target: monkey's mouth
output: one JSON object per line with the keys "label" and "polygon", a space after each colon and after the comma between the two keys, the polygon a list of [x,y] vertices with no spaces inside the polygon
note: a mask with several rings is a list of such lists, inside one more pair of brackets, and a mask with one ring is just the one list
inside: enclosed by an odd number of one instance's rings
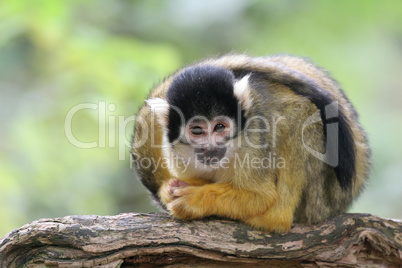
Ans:
{"label": "monkey's mouth", "polygon": [[203,149],[196,149],[196,156],[198,161],[205,165],[211,165],[219,163],[220,160],[224,157],[226,152],[226,148],[222,148],[216,149],[210,149],[209,150]]}
{"label": "monkey's mouth", "polygon": [[197,156],[197,160],[203,164],[206,165],[211,165],[219,163],[219,161],[224,157],[219,157],[213,156],[215,157],[203,156]]}

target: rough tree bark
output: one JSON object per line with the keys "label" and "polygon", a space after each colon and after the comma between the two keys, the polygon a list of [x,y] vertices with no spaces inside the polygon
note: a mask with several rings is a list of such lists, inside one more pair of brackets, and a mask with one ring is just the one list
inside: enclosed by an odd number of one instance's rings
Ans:
{"label": "rough tree bark", "polygon": [[127,267],[141,264],[145,265],[176,266],[185,267],[193,265],[204,267],[231,267],[235,266],[248,267],[304,267],[327,266],[358,267],[362,265],[394,267],[402,267],[402,222],[364,214],[346,214],[338,216],[322,224],[311,226],[295,225],[288,234],[267,234],[256,230],[237,222],[215,219],[208,219],[186,222],[174,219],[165,214],[141,214],[133,213],[114,216],[71,216],[53,219],[42,219],[23,226],[0,239],[0,253],[1,267],[91,267],[95,266],[112,267]]}

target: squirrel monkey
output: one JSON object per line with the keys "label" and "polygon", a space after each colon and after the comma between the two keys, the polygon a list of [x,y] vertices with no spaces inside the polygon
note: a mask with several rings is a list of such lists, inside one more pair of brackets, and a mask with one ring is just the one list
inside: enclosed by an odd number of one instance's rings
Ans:
{"label": "squirrel monkey", "polygon": [[133,140],[132,153],[141,182],[147,187],[157,201],[175,217],[185,220],[197,219],[213,215],[241,221],[260,230],[276,232],[288,232],[293,222],[311,224],[320,222],[346,211],[353,200],[364,186],[368,174],[370,153],[366,136],[358,121],[357,113],[335,81],[328,74],[305,59],[291,56],[251,57],[244,55],[229,55],[218,58],[205,60],[177,71],[153,90],[138,114]]}

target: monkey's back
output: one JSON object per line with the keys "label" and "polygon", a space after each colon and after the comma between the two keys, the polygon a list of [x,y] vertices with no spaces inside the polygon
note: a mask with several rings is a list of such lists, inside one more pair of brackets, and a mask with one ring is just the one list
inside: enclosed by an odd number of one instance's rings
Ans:
{"label": "monkey's back", "polygon": [[[243,55],[229,55],[224,57],[203,62],[200,64],[215,64],[232,70],[239,78],[248,73],[255,73],[251,83],[256,101],[256,116],[264,110],[264,115],[271,120],[274,115],[286,117],[286,122],[278,125],[276,140],[277,148],[276,156],[284,155],[288,165],[284,170],[278,170],[279,178],[281,173],[298,174],[292,178],[286,178],[296,180],[306,180],[303,189],[302,197],[295,212],[295,222],[314,223],[346,211],[354,198],[360,193],[367,179],[370,165],[370,151],[365,133],[359,122],[357,113],[335,80],[331,78],[327,72],[303,58],[285,55],[257,58],[253,58]],[[345,187],[341,187],[332,166],[325,163],[305,148],[307,147],[321,154],[325,154],[326,144],[326,129],[321,119],[313,116],[319,109],[309,96],[303,96],[303,93],[294,89],[295,82],[308,84],[317,85],[319,94],[328,92],[330,98],[338,104],[339,113],[343,114],[351,135],[354,156],[354,160],[348,168],[354,170]],[[340,153],[339,157],[347,164],[349,155]],[[305,125],[308,120],[314,120],[315,124]],[[278,193],[292,198],[292,193]],[[332,121],[337,124],[336,118]]]}

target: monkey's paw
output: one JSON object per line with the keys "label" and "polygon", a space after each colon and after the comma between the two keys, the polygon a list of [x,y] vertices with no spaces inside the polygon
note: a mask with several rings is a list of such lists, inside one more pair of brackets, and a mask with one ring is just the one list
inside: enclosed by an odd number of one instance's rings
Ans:
{"label": "monkey's paw", "polygon": [[[204,212],[205,210],[202,204],[202,194],[200,191],[202,187],[198,186],[190,186],[184,182],[178,181],[180,182],[173,181],[171,185],[170,192],[173,200],[166,205],[171,214],[180,219],[186,220],[197,219],[206,216]],[[188,186],[184,186],[185,183]]]}
{"label": "monkey's paw", "polygon": [[185,182],[174,178],[170,180],[169,179],[168,187],[169,193],[173,198],[173,199],[179,196],[180,196],[178,190],[185,187],[189,186],[190,185]]}
{"label": "monkey's paw", "polygon": [[171,178],[171,179],[164,183],[161,188],[159,192],[159,195],[164,204],[166,205],[171,202],[176,198],[174,195],[175,190],[176,190],[180,188],[188,186],[188,184],[175,178]]}

